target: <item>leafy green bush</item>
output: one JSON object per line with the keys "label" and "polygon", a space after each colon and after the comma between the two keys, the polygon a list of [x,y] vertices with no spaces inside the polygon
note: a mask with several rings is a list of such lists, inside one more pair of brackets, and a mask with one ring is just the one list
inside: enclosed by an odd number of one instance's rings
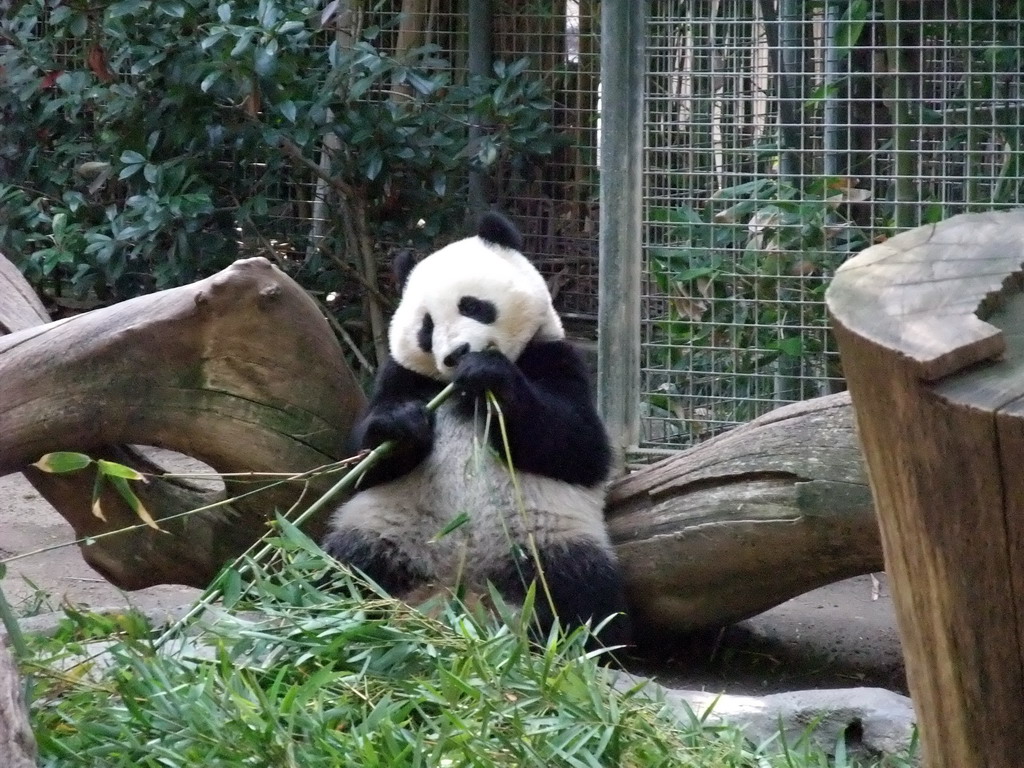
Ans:
{"label": "leafy green bush", "polygon": [[[653,209],[650,218],[661,225],[661,241],[651,249],[651,272],[661,296],[667,297],[650,327],[651,365],[648,407],[668,422],[716,431],[723,425],[746,421],[777,405],[778,387],[793,386],[781,399],[796,400],[825,394],[816,388],[821,380],[840,378],[827,354],[828,319],[822,295],[830,277],[841,260],[869,245],[866,232],[841,213],[850,196],[860,191],[848,188],[844,179],[818,179],[802,190],[775,178],[762,178],[717,191],[700,211],[687,206]],[[675,441],[709,436],[673,434]],[[682,406],[684,400],[700,406]]]}
{"label": "leafy green bush", "polygon": [[[546,121],[549,109],[541,84],[524,77],[525,62],[495,65],[494,77],[460,79],[435,47],[418,48],[396,60],[381,45],[381,28],[367,28],[346,47],[336,41],[332,18],[297,0],[122,0],[97,6],[26,0],[0,27],[0,120],[0,249],[16,260],[35,285],[110,301],[189,281],[221,268],[240,254],[271,254],[306,286],[327,291],[338,287],[342,271],[376,257],[376,242],[390,238],[426,242],[460,222],[466,208],[461,191],[470,168],[493,169],[517,156],[548,153],[555,139]],[[330,194],[328,227],[310,237],[310,197],[317,182]],[[470,145],[469,125],[482,125],[482,137]]]}

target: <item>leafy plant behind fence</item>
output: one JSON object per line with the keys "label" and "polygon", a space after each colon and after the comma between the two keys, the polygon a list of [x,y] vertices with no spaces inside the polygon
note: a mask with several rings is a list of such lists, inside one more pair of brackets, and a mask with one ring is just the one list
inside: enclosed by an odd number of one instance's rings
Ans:
{"label": "leafy plant behind fence", "polygon": [[[441,233],[461,230],[465,213],[463,190],[470,169],[487,173],[514,158],[549,154],[556,139],[547,121],[550,106],[541,83],[525,76],[526,62],[498,63],[489,78],[462,77],[434,45],[396,55],[381,46],[381,28],[369,27],[341,40],[329,12],[317,13],[295,0],[247,0],[219,3],[200,0],[120,0],[108,5],[76,5],[27,0],[0,28],[0,111],[6,127],[0,137],[0,250],[15,259],[35,285],[51,294],[112,301],[189,281],[218,270],[240,255],[268,254],[311,289],[326,292],[371,276],[383,252],[381,240],[427,246]],[[314,230],[310,224],[316,195],[325,200],[326,221]],[[482,126],[478,139],[469,143],[471,124]]]}

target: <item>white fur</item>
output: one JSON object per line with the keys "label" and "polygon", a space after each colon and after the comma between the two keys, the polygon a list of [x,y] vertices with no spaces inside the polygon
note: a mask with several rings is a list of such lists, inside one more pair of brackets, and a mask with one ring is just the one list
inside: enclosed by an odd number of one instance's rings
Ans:
{"label": "white fur", "polygon": [[[412,560],[442,586],[453,586],[458,582],[473,590],[484,590],[487,571],[509,554],[513,541],[529,553],[531,535],[538,546],[590,540],[611,554],[611,547],[603,520],[604,483],[588,488],[525,472],[516,472],[519,495],[507,467],[486,443],[479,426],[454,414],[448,404],[437,412],[434,449],[413,471],[394,481],[359,492],[335,513],[331,528],[365,530],[400,543]],[[446,526],[464,512],[470,520],[442,538],[438,536]]]}
{"label": "white fur", "polygon": [[[455,369],[444,364],[444,358],[459,345],[468,343],[472,352],[495,347],[511,360],[516,360],[531,339],[556,340],[565,336],[560,319],[554,309],[546,283],[534,266],[520,253],[473,236],[453,243],[430,255],[414,267],[407,280],[400,303],[392,319],[389,332],[391,355],[405,367],[436,380],[450,381]],[[459,299],[465,294],[489,301],[499,309],[497,321],[490,325],[462,316],[458,309]],[[423,352],[416,339],[425,313],[429,313],[434,323],[432,352]]]}

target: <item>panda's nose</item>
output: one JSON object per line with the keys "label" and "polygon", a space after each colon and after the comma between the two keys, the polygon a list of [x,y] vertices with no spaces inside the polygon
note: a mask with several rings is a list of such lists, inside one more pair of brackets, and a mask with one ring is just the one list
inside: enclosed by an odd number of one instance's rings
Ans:
{"label": "panda's nose", "polygon": [[467,343],[463,343],[457,347],[444,357],[443,362],[446,367],[450,368],[454,368],[459,362],[470,350],[470,345]]}

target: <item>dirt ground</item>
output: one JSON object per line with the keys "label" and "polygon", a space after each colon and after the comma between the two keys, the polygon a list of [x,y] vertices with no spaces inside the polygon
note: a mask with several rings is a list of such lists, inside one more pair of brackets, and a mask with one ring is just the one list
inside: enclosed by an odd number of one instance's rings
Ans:
{"label": "dirt ground", "polygon": [[[885,574],[875,574],[876,584],[870,576],[857,577],[807,593],[712,637],[679,645],[668,660],[638,663],[633,671],[656,676],[663,685],[750,694],[813,688],[876,686],[906,693],[902,659]],[[150,609],[169,608],[190,601],[198,591],[183,587],[163,586],[126,594],[107,583],[86,565],[75,546],[67,546],[10,562],[3,587],[8,600],[26,614],[59,607],[62,601],[98,608],[131,604]],[[73,540],[72,529],[19,474],[0,477],[0,560]]]}

